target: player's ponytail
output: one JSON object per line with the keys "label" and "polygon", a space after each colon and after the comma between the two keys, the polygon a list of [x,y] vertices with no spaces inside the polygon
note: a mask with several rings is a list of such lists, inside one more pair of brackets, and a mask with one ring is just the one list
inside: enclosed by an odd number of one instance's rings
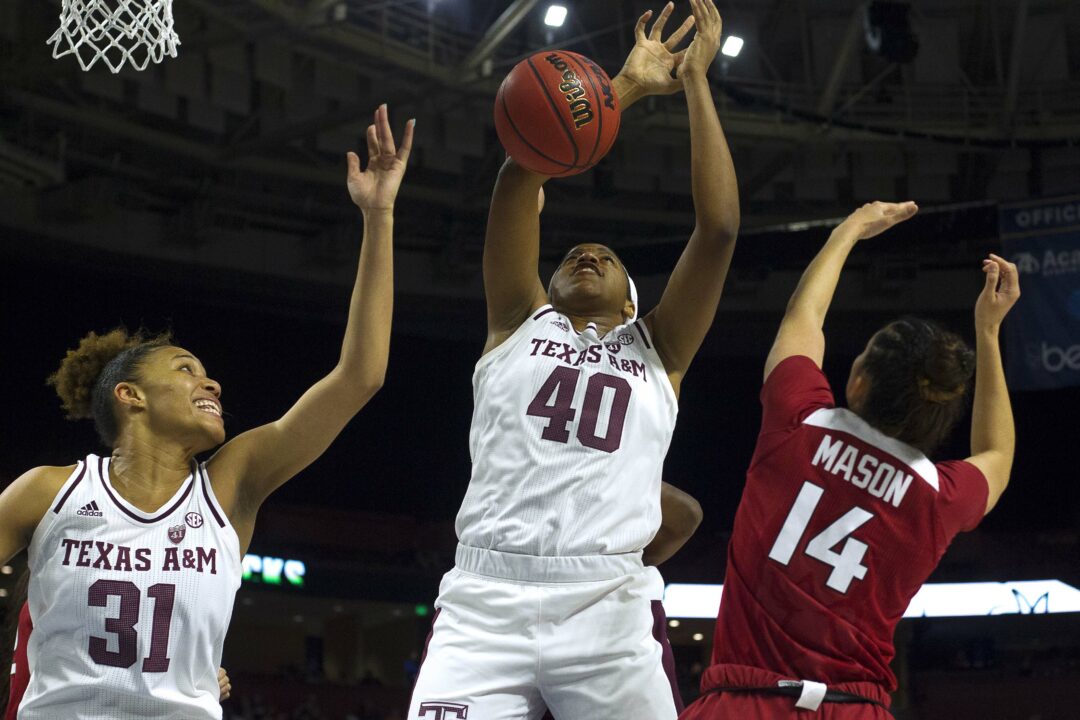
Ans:
{"label": "player's ponytail", "polygon": [[171,332],[153,336],[141,329],[132,334],[123,328],[116,328],[102,335],[92,332],[80,340],[77,348],[68,350],[57,371],[47,378],[47,383],[55,388],[68,418],[74,420],[92,418],[100,438],[108,447],[113,447],[119,432],[112,391],[118,383],[135,380],[140,366],[150,351],[171,344]]}
{"label": "player's ponytail", "polygon": [[930,454],[944,441],[963,414],[966,396],[975,366],[974,353],[960,337],[927,320],[907,317],[892,323],[878,333],[868,349],[863,366],[869,380],[869,391],[858,412],[866,421],[883,432]]}

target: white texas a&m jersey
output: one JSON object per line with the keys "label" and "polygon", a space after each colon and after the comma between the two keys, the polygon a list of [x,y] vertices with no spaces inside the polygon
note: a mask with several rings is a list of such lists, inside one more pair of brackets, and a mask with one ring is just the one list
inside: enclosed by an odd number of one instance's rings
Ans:
{"label": "white texas a&m jersey", "polygon": [[31,679],[18,713],[20,720],[149,718],[160,719],[221,719],[217,678],[223,644],[241,574],[240,541],[215,498],[204,466],[196,466],[172,499],[154,513],[143,512],[123,499],[109,481],[109,458],[90,455],[79,465],[57,495],[34,534],[29,549],[31,576],[28,599],[34,626],[27,648]]}
{"label": "white texas a&m jersey", "polygon": [[660,486],[662,467],[677,416],[677,398],[642,320],[619,326],[600,338],[592,324],[579,334],[567,318],[547,305],[535,312],[510,338],[480,359],[473,374],[474,408],[470,436],[473,475],[455,525],[462,546],[526,555],[569,557],[640,552],[660,527]]}

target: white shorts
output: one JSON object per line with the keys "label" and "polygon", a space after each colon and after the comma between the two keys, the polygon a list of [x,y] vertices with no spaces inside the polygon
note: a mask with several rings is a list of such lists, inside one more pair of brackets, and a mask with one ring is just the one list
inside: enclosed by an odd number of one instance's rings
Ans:
{"label": "white shorts", "polygon": [[675,720],[678,714],[673,667],[665,633],[654,637],[654,630],[666,631],[660,602],[664,584],[657,569],[638,565],[639,571],[599,580],[568,582],[534,582],[477,574],[457,567],[444,575],[436,605],[437,612],[410,706],[408,720],[538,720],[548,708],[557,720]]}

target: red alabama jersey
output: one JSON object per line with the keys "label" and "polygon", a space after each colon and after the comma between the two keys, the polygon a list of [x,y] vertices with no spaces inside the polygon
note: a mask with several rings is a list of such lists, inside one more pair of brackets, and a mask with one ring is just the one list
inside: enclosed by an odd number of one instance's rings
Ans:
{"label": "red alabama jersey", "polygon": [[4,720],[16,720],[18,708],[27,687],[30,677],[26,646],[28,639],[33,627],[28,603],[24,602],[20,610],[16,640],[10,673],[8,704],[4,716]]}
{"label": "red alabama jersey", "polygon": [[[874,429],[853,412],[837,407],[824,373],[808,357],[796,356],[785,359],[773,370],[762,388],[763,423],[735,521],[715,639],[712,663],[755,667],[828,684],[858,681],[876,682],[891,692],[897,684],[889,665],[894,655],[893,634],[898,621],[957,533],[974,528],[984,515],[988,493],[986,478],[974,465],[961,461],[933,463],[918,450]],[[703,690],[721,676],[718,667],[703,679]]]}

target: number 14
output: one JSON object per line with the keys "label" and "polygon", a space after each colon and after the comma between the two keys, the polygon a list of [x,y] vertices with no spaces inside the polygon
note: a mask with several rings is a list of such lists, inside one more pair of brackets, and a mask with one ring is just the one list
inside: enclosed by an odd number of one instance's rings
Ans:
{"label": "number 14", "polygon": [[[868,568],[860,563],[868,548],[866,544],[848,536],[875,516],[871,513],[855,506],[809,541],[805,551],[807,555],[834,567],[825,585],[841,593],[846,593],[853,579],[864,579]],[[805,481],[769,554],[770,558],[786,566],[790,561],[806,530],[812,516],[824,493],[823,488]],[[838,554],[831,549],[846,537],[846,541]]]}

